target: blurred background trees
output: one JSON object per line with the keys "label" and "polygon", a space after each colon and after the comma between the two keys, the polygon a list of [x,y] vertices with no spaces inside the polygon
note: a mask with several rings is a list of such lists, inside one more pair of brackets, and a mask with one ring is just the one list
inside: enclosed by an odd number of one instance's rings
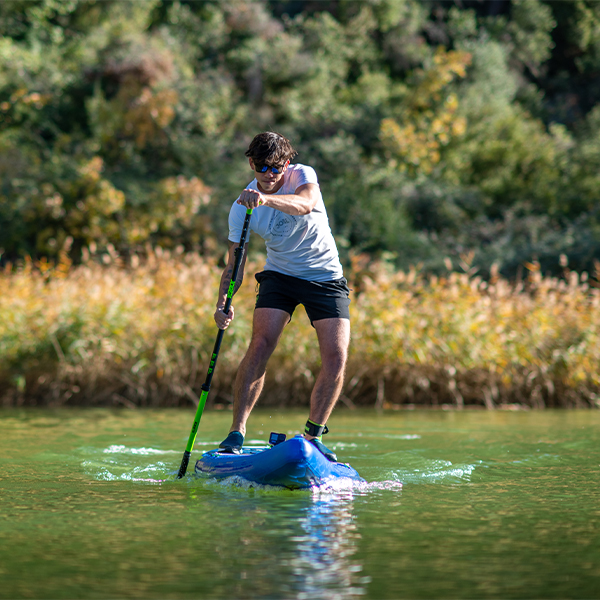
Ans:
{"label": "blurred background trees", "polygon": [[66,249],[76,261],[86,248],[123,254],[156,245],[213,254],[223,252],[229,206],[252,177],[243,153],[255,132],[270,129],[288,135],[299,151],[298,160],[316,167],[332,224],[345,260],[362,253],[381,256],[403,268],[415,264],[435,273],[451,263],[514,276],[525,261],[538,261],[544,271],[561,270],[559,256],[568,255],[570,269],[591,270],[600,255],[600,5],[594,1],[491,0],[421,1],[416,0],[236,1],[3,0],[0,4],[0,245],[3,261],[57,256]]}

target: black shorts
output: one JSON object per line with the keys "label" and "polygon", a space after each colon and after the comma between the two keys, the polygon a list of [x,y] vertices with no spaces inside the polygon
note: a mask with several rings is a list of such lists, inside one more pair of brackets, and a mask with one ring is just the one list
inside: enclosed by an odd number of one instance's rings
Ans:
{"label": "black shorts", "polygon": [[292,316],[295,309],[300,303],[304,306],[311,323],[325,318],[350,318],[349,309],[350,302],[349,295],[349,289],[345,278],[324,282],[309,281],[268,270],[256,274],[255,277],[258,282],[258,288],[256,308],[274,308],[286,311]]}

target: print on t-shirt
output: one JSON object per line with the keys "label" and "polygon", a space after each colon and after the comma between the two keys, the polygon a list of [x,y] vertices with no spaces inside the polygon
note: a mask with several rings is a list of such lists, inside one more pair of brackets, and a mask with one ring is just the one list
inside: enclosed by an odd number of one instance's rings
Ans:
{"label": "print on t-shirt", "polygon": [[280,211],[275,211],[271,219],[269,226],[269,233],[274,237],[288,237],[293,233],[297,225],[297,220],[294,216],[279,212]]}

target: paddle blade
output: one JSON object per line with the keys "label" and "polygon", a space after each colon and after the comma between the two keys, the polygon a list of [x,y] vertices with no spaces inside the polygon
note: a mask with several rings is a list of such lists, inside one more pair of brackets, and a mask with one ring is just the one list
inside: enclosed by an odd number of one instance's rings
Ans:
{"label": "paddle blade", "polygon": [[187,451],[185,451],[183,455],[182,461],[180,467],[177,477],[179,479],[183,478],[185,476],[189,462],[191,454],[191,452]]}

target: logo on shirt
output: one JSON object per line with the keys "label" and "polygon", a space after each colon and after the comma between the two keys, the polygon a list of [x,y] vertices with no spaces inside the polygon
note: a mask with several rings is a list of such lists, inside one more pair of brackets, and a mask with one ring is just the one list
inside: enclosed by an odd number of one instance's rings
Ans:
{"label": "logo on shirt", "polygon": [[272,218],[269,227],[269,231],[273,237],[288,237],[295,229],[297,224],[297,220],[294,216],[279,212],[276,212]]}

